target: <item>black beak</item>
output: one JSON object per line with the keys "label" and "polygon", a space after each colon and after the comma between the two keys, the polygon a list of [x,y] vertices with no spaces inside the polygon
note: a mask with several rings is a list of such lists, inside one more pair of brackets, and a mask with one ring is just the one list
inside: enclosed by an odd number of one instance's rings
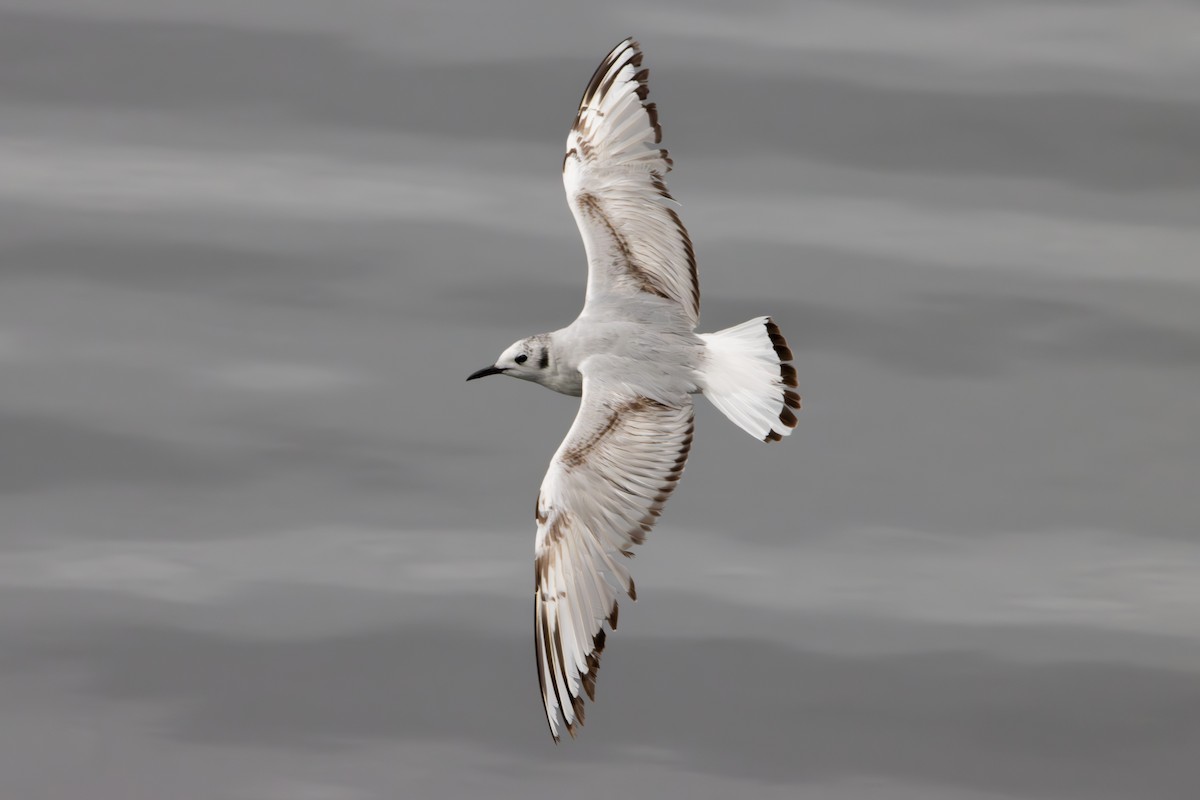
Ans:
{"label": "black beak", "polygon": [[466,380],[469,381],[488,376],[502,373],[506,370],[493,365],[479,370],[471,374]]}

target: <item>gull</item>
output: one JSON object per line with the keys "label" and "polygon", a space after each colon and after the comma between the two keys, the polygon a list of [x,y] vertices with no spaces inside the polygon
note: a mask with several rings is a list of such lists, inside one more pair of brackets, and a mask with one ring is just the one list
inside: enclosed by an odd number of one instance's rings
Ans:
{"label": "gull", "polygon": [[494,364],[474,372],[467,380],[503,373],[581,399],[577,416],[552,460],[535,503],[535,646],[539,683],[551,736],[558,743],[561,723],[573,738],[584,719],[584,694],[593,701],[600,658],[609,630],[617,629],[619,593],[636,600],[636,588],[624,561],[645,539],[683,473],[695,430],[691,394],[701,393],[740,428],[768,443],[790,435],[800,404],[792,352],[771,317],[759,317],[716,333],[698,334],[699,288],[694,250],[663,178],[674,163],[660,146],[662,135],[656,104],[646,102],[648,72],[639,43],[628,37],[610,52],[589,80],[567,139],[562,171],[568,203],[582,237],[588,264],[585,304],[577,319],[566,328],[521,339],[503,351]]}

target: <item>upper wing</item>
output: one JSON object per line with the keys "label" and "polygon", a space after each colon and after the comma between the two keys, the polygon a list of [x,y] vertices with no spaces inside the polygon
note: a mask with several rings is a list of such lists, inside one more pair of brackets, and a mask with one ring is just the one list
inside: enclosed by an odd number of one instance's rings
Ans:
{"label": "upper wing", "polygon": [[616,390],[585,373],[582,401],[575,422],[554,457],[536,503],[537,531],[535,554],[535,637],[539,679],[551,735],[558,741],[560,713],[571,736],[584,719],[583,692],[594,701],[595,679],[606,636],[602,623],[616,630],[618,589],[637,599],[633,582],[622,561],[631,554],[632,545],[642,543],[683,471],[693,436],[693,410],[690,397],[683,393],[670,404]]}
{"label": "upper wing", "polygon": [[699,289],[694,252],[689,236],[674,208],[663,177],[673,164],[666,151],[655,146],[662,140],[655,103],[646,103],[648,70],[641,67],[643,55],[636,41],[627,38],[604,59],[588,84],[567,141],[563,165],[563,177],[569,205],[581,233],[589,263],[588,299],[600,292],[630,293],[645,292],[678,302],[694,327],[699,317]]}

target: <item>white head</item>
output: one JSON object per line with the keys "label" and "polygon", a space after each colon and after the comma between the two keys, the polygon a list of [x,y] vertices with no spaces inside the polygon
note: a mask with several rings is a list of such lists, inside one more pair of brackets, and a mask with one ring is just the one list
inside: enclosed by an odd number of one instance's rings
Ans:
{"label": "white head", "polygon": [[550,352],[548,335],[540,334],[517,341],[505,350],[493,365],[477,371],[468,377],[468,381],[494,374],[502,374],[539,383],[547,377],[550,364]]}

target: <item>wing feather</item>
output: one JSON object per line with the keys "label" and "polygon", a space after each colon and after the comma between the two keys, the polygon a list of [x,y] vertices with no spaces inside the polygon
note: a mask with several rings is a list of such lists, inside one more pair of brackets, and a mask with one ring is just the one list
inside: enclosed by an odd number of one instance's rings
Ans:
{"label": "wing feather", "polygon": [[584,716],[583,694],[594,700],[596,675],[607,635],[603,625],[616,630],[620,592],[636,600],[636,588],[622,559],[632,555],[631,546],[642,543],[683,472],[694,432],[692,399],[683,393],[669,403],[614,389],[617,384],[589,375],[585,367],[582,401],[575,421],[558,450],[543,482],[536,506],[538,528],[535,549],[535,647],[539,679],[548,725],[557,742],[561,723],[573,737]]}
{"label": "wing feather", "polygon": [[637,42],[627,38],[604,59],[586,88],[567,141],[563,165],[563,177],[569,205],[581,233],[589,263],[588,301],[602,294],[645,293],[677,303],[694,328],[699,316],[699,286],[693,247],[663,178],[673,165],[665,149],[656,147],[663,137],[655,103],[646,103],[648,70],[642,67],[643,55]]}

